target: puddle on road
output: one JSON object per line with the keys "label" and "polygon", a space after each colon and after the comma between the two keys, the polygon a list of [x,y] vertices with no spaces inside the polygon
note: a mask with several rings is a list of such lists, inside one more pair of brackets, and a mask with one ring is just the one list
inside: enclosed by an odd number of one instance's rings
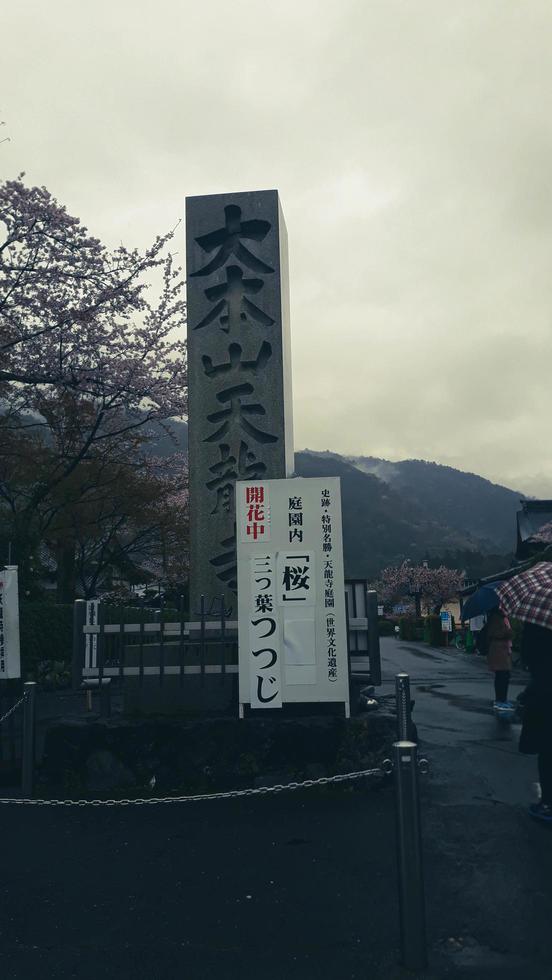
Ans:
{"label": "puddle on road", "polygon": [[403,645],[402,649],[406,650],[413,655],[421,659],[432,660],[430,661],[441,663],[437,659],[434,652],[428,652],[422,649],[412,647]]}
{"label": "puddle on road", "polygon": [[468,695],[457,695],[439,690],[446,686],[443,684],[433,684],[429,685],[419,685],[416,689],[422,693],[427,693],[447,701],[451,705],[467,712],[489,715],[489,704],[487,700],[474,700],[472,696]]}

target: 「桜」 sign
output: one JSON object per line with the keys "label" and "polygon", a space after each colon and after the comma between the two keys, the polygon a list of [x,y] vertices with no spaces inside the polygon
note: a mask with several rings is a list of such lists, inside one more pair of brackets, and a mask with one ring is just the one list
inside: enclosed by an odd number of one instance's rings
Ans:
{"label": "\u300c\u685c\u300d sign", "polygon": [[236,482],[236,520],[237,536],[239,647],[239,695],[241,716],[245,703],[254,708],[278,708],[289,702],[343,702],[349,715],[349,695],[341,513],[340,482],[338,478],[316,479],[295,479]]}
{"label": "\u300c\u685c\u300d sign", "polygon": [[18,571],[16,566],[8,566],[0,571],[0,679],[9,679],[21,677],[20,660],[18,587]]}

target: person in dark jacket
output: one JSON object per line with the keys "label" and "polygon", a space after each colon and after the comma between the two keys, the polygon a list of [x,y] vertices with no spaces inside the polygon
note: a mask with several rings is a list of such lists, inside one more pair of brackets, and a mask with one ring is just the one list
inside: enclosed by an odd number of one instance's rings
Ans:
{"label": "person in dark jacket", "polygon": [[537,754],[541,797],[540,802],[530,807],[530,814],[537,819],[552,824],[552,631],[536,624],[525,623],[523,627],[521,646],[522,659],[531,674],[531,681],[523,695],[523,722],[519,745],[520,752],[527,754]]}

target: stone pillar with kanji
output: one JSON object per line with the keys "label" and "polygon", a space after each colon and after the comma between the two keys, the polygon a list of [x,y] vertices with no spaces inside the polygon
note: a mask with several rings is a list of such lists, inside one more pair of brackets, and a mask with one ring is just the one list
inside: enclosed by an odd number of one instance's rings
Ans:
{"label": "stone pillar with kanji", "polygon": [[186,215],[189,412],[190,545],[190,610],[192,618],[199,612],[201,594],[208,604],[222,594],[232,619],[237,618],[237,581],[235,511],[235,481],[285,478],[293,474],[293,456],[287,234],[277,190],[269,190],[186,198]]}

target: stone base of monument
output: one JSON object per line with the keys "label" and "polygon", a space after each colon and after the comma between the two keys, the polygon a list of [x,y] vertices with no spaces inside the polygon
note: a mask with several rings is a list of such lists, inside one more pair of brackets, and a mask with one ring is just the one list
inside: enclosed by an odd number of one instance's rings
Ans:
{"label": "stone base of monument", "polygon": [[[232,718],[206,719],[193,721],[157,719],[110,720],[106,721],[75,719],[52,726],[46,733],[43,761],[39,771],[37,791],[40,796],[84,797],[104,794],[129,798],[196,794],[277,784],[379,767],[383,759],[391,755],[391,746],[396,737],[394,716],[388,712],[376,713],[351,719],[335,716],[300,718],[251,718],[241,721]],[[350,784],[361,791],[373,785],[372,781],[361,780]]]}

